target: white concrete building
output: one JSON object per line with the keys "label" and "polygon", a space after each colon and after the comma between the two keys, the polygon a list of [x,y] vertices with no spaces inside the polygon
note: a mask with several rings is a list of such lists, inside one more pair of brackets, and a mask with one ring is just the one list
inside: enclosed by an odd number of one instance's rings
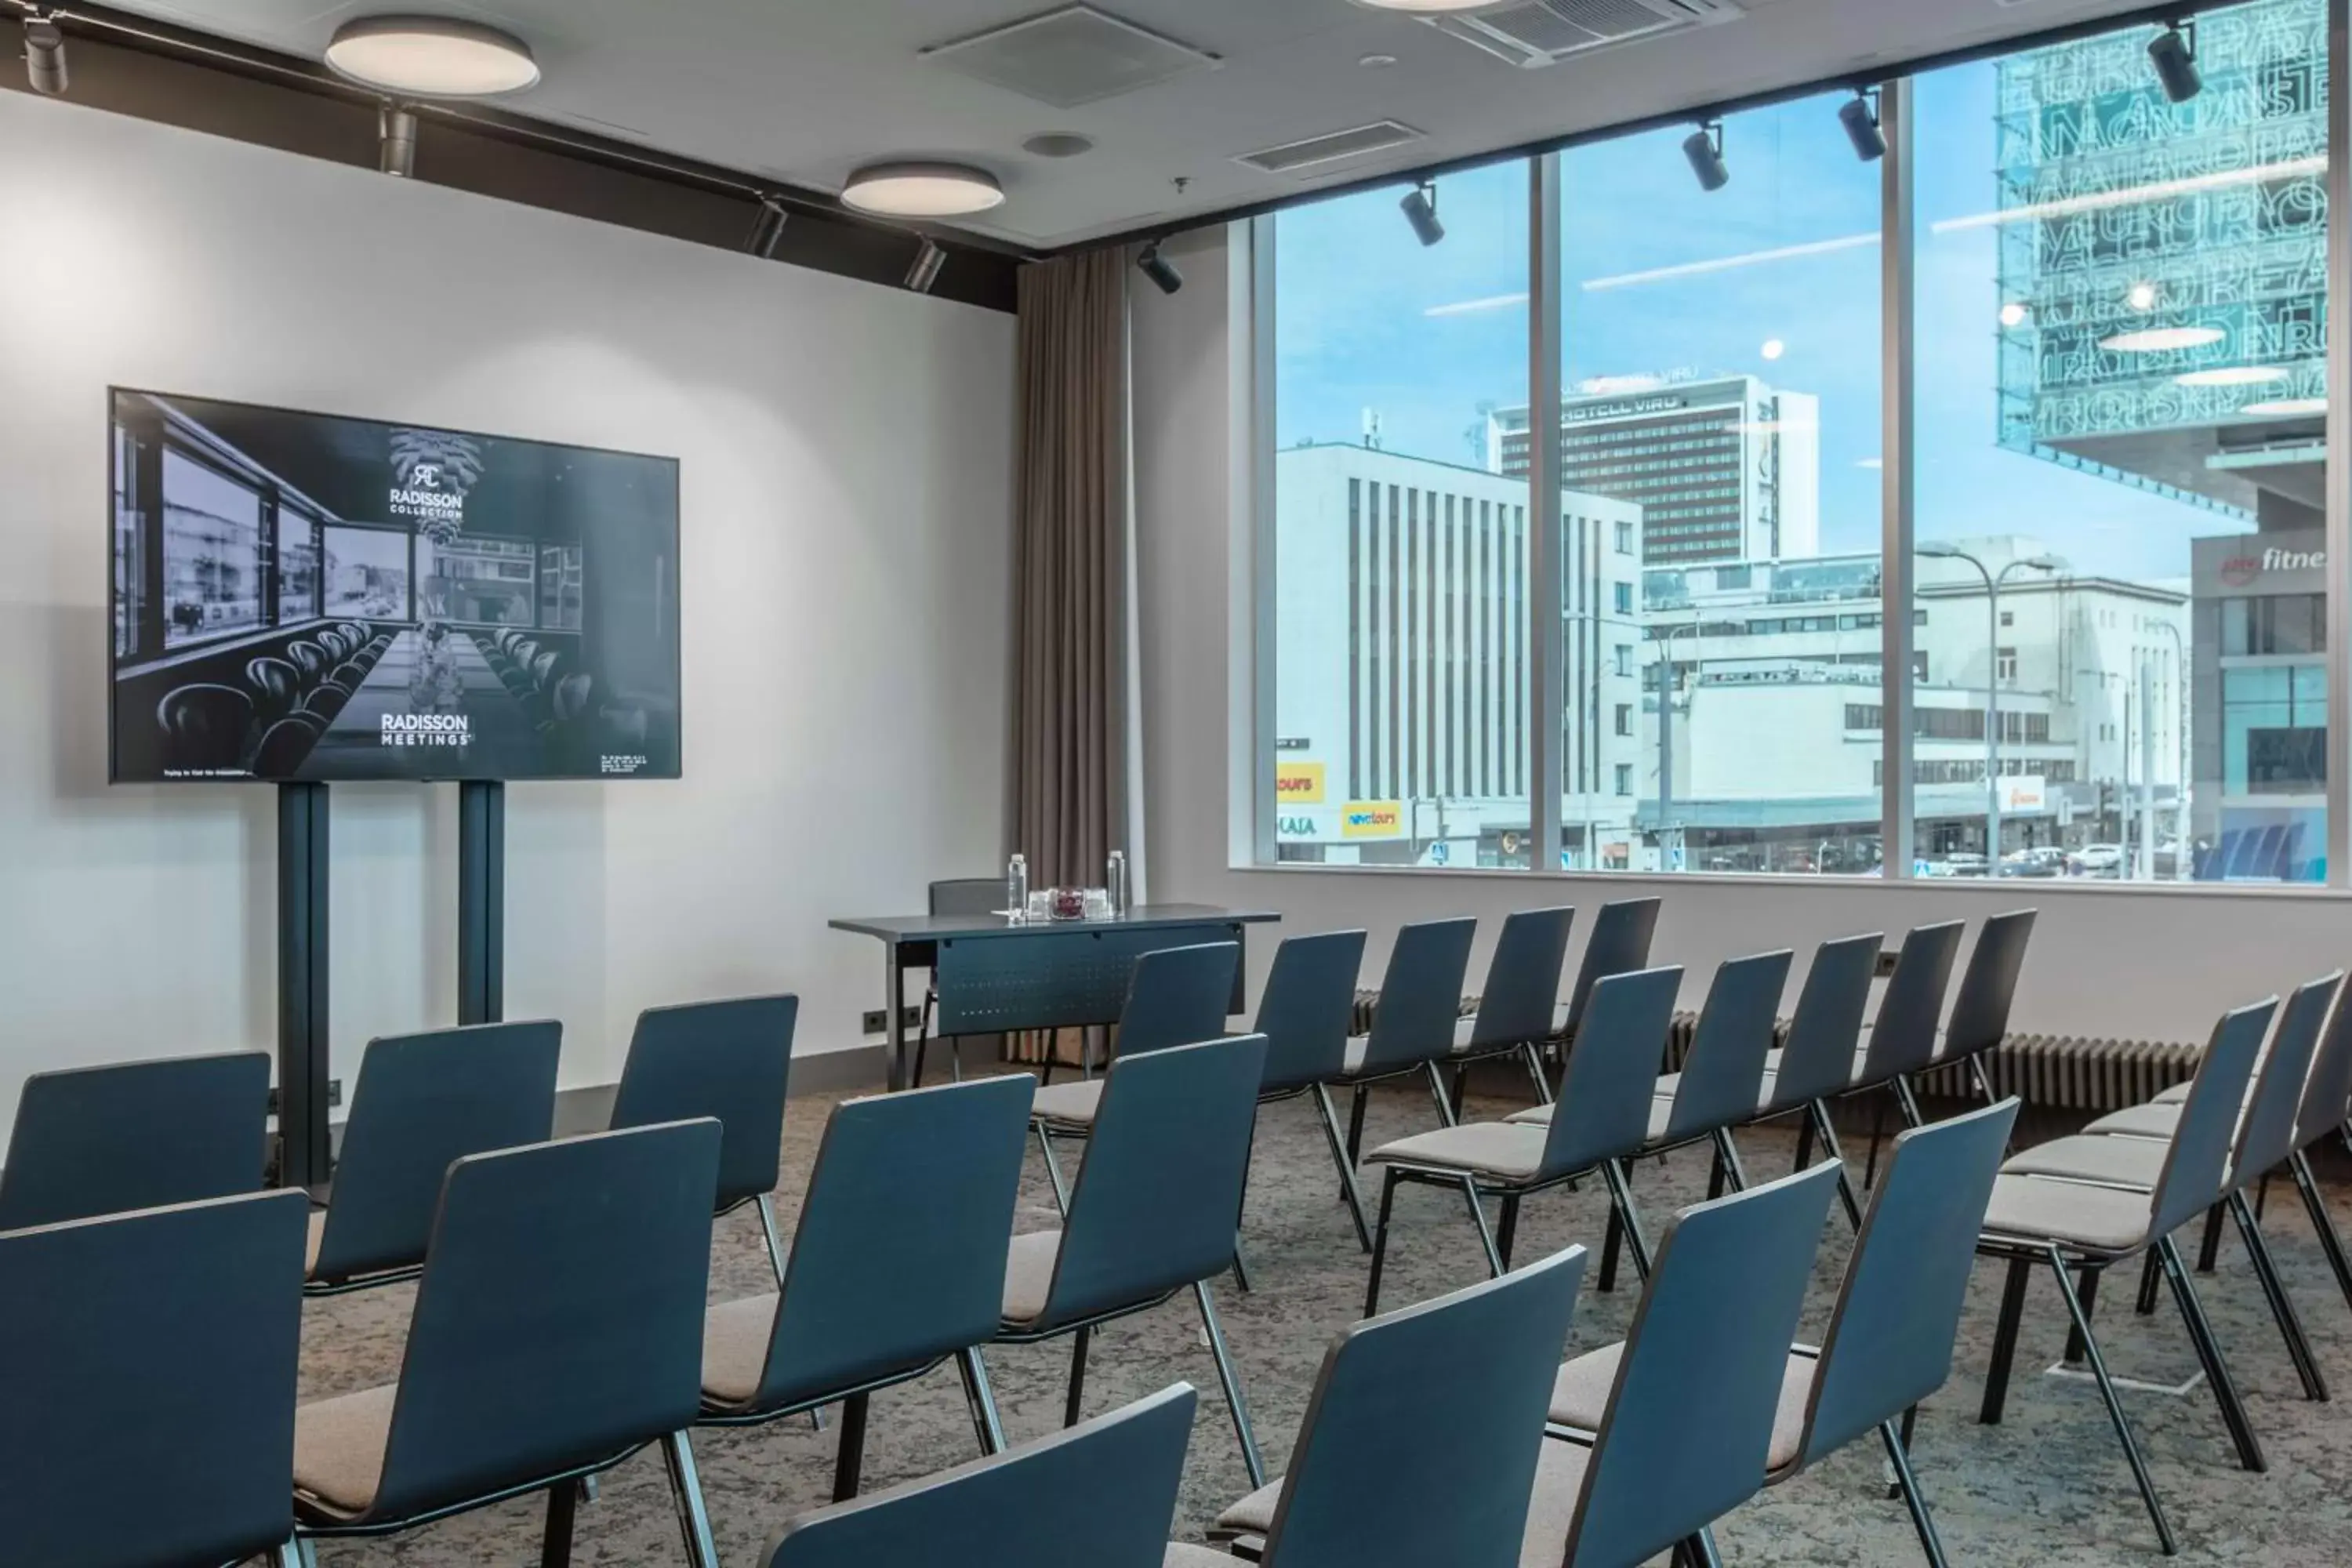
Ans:
{"label": "white concrete building", "polygon": [[[1286,854],[1332,861],[1438,860],[1466,864],[1528,858],[1529,720],[1527,560],[1528,487],[1523,480],[1361,447],[1323,444],[1276,455],[1276,837]],[[1563,492],[1564,690],[1570,717],[1563,732],[1563,851],[1576,862],[1631,863],[1640,698],[1640,508],[1594,496]]]}
{"label": "white concrete building", "polygon": [[[1569,489],[1634,502],[1643,509],[1643,553],[1657,566],[1811,557],[1819,549],[1820,474],[1819,404],[1812,395],[1783,391],[1748,374],[1705,377],[1681,372],[1674,376],[1622,378],[1569,395],[1562,402],[1561,483]],[[1498,474],[1523,479],[1529,469],[1528,410],[1525,405],[1496,410],[1488,417],[1488,466]]]}

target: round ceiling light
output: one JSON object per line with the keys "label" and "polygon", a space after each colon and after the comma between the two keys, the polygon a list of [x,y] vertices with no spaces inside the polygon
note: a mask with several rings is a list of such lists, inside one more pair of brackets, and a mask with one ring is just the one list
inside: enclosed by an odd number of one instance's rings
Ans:
{"label": "round ceiling light", "polygon": [[2328,410],[2328,401],[2323,397],[2307,397],[2268,400],[2246,404],[2238,410],[2242,415],[2275,417],[2300,417],[2324,416]]}
{"label": "round ceiling light", "polygon": [[2189,387],[2231,387],[2265,384],[2286,379],[2291,373],[2283,366],[2235,365],[2215,367],[2185,373],[2173,377],[2175,384]]}
{"label": "round ceiling light", "polygon": [[2103,339],[2098,346],[2110,352],[2137,353],[2158,353],[2201,348],[2221,341],[2225,334],[2221,330],[2207,326],[2175,326],[2130,331]]}
{"label": "round ceiling light", "polygon": [[383,16],[357,18],[339,27],[325,50],[325,62],[336,72],[368,86],[399,95],[425,98],[474,98],[509,92],[536,85],[541,75],[529,47],[518,38],[495,27],[444,16]]}
{"label": "round ceiling light", "polygon": [[869,165],[853,172],[841,195],[845,203],[856,210],[875,215],[899,217],[929,218],[964,216],[992,209],[1004,201],[1003,190],[994,177],[981,169],[953,163],[898,162]]}

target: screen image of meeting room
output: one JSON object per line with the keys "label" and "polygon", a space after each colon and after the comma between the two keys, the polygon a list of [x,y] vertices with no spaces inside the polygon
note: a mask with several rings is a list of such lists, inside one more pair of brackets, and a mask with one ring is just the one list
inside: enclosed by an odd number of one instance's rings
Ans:
{"label": "screen image of meeting room", "polygon": [[111,393],[112,778],[119,783],[189,780],[677,778],[680,768],[677,466],[673,459],[119,389]]}

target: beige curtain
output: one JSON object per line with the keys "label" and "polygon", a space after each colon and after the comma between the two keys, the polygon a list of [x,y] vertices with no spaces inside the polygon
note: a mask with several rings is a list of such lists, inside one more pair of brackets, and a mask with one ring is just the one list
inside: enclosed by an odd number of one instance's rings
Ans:
{"label": "beige curtain", "polygon": [[1125,543],[1128,522],[1128,264],[1123,250],[1052,259],[1024,268],[1018,281],[1018,428],[1013,653],[1012,847],[1027,855],[1032,887],[1099,885],[1108,850],[1126,847]]}

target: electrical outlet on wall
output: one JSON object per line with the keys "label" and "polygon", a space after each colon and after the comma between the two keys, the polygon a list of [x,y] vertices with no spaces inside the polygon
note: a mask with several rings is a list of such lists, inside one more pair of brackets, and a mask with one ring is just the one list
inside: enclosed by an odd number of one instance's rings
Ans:
{"label": "electrical outlet on wall", "polygon": [[[885,1033],[887,1027],[887,1009],[870,1009],[861,1015],[862,1032],[870,1036],[877,1036]],[[922,1014],[919,1005],[909,1005],[902,1008],[901,1026],[905,1031],[913,1031],[920,1028]]]}

